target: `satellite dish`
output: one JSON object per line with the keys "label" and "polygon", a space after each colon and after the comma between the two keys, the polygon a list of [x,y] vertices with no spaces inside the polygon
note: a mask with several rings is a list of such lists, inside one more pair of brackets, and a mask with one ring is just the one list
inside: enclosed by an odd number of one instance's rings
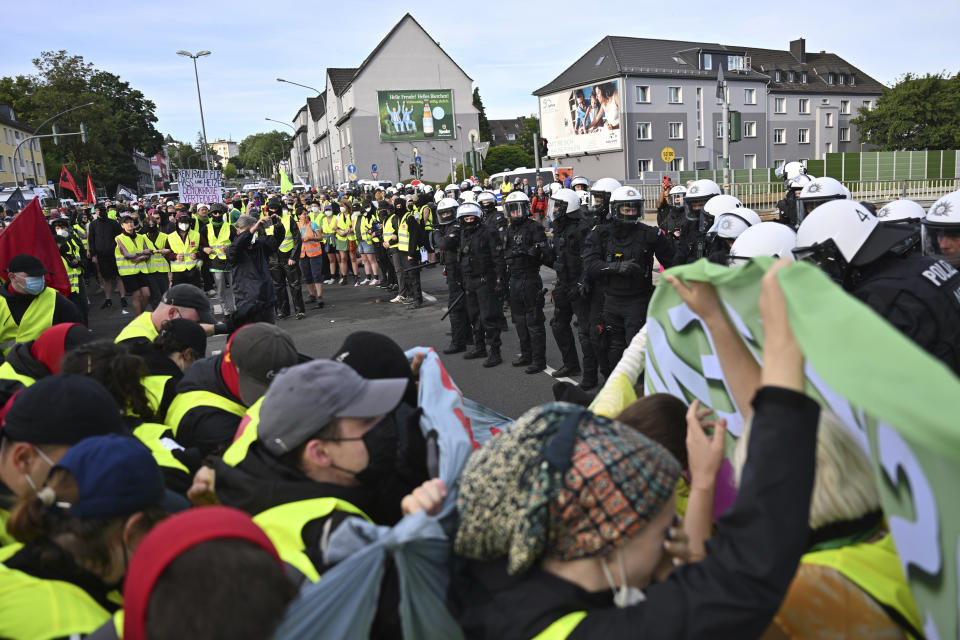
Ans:
{"label": "satellite dish", "polygon": [[479,133],[477,129],[471,129],[467,135],[468,140],[472,142],[479,142]]}

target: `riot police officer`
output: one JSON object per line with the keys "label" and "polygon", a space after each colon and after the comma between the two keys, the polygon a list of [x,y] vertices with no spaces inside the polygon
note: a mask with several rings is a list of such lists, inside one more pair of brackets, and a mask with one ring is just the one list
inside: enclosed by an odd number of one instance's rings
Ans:
{"label": "riot police officer", "polygon": [[706,232],[713,223],[705,224],[707,220],[702,218],[703,209],[707,202],[714,197],[722,194],[720,187],[714,181],[707,179],[702,179],[691,182],[684,196],[684,217],[681,223],[676,243],[675,264],[684,264],[696,261],[703,256]]}
{"label": "riot police officer", "polygon": [[[960,272],[946,260],[928,256],[898,255],[893,249],[914,233],[909,227],[901,225],[883,225],[859,203],[846,199],[838,199],[822,204],[806,216],[798,230],[795,257],[815,263],[854,296],[869,306],[921,347],[944,362],[955,374],[960,375]],[[935,210],[936,202],[926,217]],[[960,193],[956,199],[960,205]]]}
{"label": "riot police officer", "polygon": [[437,260],[443,265],[448,289],[448,307],[451,329],[451,344],[443,350],[443,354],[452,354],[465,351],[467,343],[472,341],[463,284],[463,278],[459,258],[459,247],[461,228],[456,219],[458,204],[453,198],[443,198],[437,206],[438,229],[432,231],[432,244],[438,253]]}
{"label": "riot police officer", "polygon": [[553,293],[554,315],[550,323],[552,331],[563,360],[563,365],[552,375],[557,378],[578,375],[581,371],[571,324],[572,319],[576,315],[579,341],[583,355],[583,374],[579,387],[584,390],[592,389],[598,385],[598,364],[589,333],[589,300],[581,291],[579,284],[582,268],[581,254],[585,238],[589,229],[580,214],[580,201],[577,193],[569,189],[560,189],[551,196],[548,206],[548,216],[553,220],[553,229],[556,281]]}
{"label": "riot police officer", "polygon": [[654,256],[665,266],[669,267],[674,263],[670,240],[657,228],[643,224],[643,198],[634,187],[626,186],[614,191],[610,201],[612,224],[599,226],[587,236],[583,255],[584,267],[593,279],[602,282],[605,294],[602,313],[608,348],[608,363],[617,363],[627,345],[645,322],[648,303],[653,291],[652,276]]}
{"label": "riot police officer", "polygon": [[926,215],[923,207],[913,200],[905,199],[899,199],[891,202],[876,211],[876,215],[881,225],[893,225],[905,227],[914,231],[906,240],[890,250],[902,255],[921,253],[921,225]]}
{"label": "riot police officer", "polygon": [[476,201],[483,211],[482,223],[492,227],[502,234],[505,230],[508,222],[501,212],[497,208],[497,204],[496,195],[488,191],[484,191],[476,195]]}
{"label": "riot police officer", "polygon": [[506,276],[502,245],[496,231],[481,223],[482,211],[476,203],[464,203],[457,208],[457,220],[461,227],[460,245],[460,262],[463,278],[463,285],[466,292],[467,311],[474,338],[474,347],[464,355],[465,360],[488,356],[483,366],[489,368],[502,363],[500,350],[501,340],[500,301]]}

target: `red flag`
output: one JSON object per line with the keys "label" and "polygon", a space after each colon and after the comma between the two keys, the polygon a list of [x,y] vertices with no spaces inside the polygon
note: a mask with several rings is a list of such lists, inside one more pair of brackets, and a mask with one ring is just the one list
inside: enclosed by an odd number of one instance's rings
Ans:
{"label": "red flag", "polygon": [[96,198],[95,191],[90,174],[88,172],[87,185],[87,191],[86,198],[82,201],[85,203],[96,205]]}
{"label": "red flag", "polygon": [[85,199],[83,193],[76,184],[72,176],[64,164],[61,171],[59,186],[66,189],[73,191],[77,200],[82,201]]}
{"label": "red flag", "polygon": [[28,254],[39,258],[49,272],[46,276],[46,284],[66,296],[70,296],[70,283],[60,254],[40,205],[39,198],[34,198],[30,202],[0,234],[0,276],[5,280],[9,280],[6,268],[12,258],[20,254]]}

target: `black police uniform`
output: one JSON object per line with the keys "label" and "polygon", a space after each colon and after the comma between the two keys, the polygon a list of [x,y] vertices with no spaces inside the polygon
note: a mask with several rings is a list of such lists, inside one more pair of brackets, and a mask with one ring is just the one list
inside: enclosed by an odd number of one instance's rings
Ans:
{"label": "black police uniform", "polygon": [[[480,208],[484,211],[481,219],[481,223],[496,231],[500,240],[502,246],[506,246],[506,232],[509,222],[502,212],[498,210],[495,205]],[[504,282],[502,297],[499,302],[501,310],[499,314],[499,320],[502,330],[507,330],[507,324],[503,312],[504,308],[508,302],[508,288]]]}
{"label": "black police uniform", "polygon": [[797,219],[797,203],[796,192],[792,189],[788,189],[784,198],[779,201],[776,206],[778,211],[778,219],[777,221],[794,229],[798,228]]}
{"label": "black police uniform", "polygon": [[550,324],[563,361],[562,375],[574,375],[581,372],[571,324],[572,318],[576,315],[579,341],[583,355],[583,374],[581,386],[591,388],[596,385],[598,378],[598,364],[593,345],[590,338],[589,299],[581,290],[579,283],[583,268],[581,254],[588,228],[585,220],[576,212],[555,217],[553,224],[556,281],[553,293],[554,315]]}
{"label": "black police uniform", "polygon": [[956,375],[960,376],[960,272],[944,260],[921,256],[900,257],[889,255],[860,270],[857,281],[850,292],[929,353],[944,362]]}
{"label": "black police uniform", "polygon": [[[278,250],[270,254],[268,259],[270,271],[277,297],[277,318],[282,319],[288,317],[291,311],[291,297],[293,304],[293,310],[299,316],[305,313],[305,305],[302,292],[300,267],[298,263],[301,245],[301,238],[298,226],[293,214],[289,212],[289,232],[294,242],[292,249],[286,252]],[[278,221],[274,225],[274,233],[277,233],[276,227],[283,228],[282,223]],[[287,263],[291,260],[295,260],[295,264],[291,266]]]}
{"label": "black police uniform", "polygon": [[604,331],[608,333],[608,362],[615,365],[619,360],[626,346],[645,323],[648,304],[653,291],[652,276],[654,255],[665,266],[671,266],[674,258],[670,241],[658,229],[641,223],[631,224],[616,221],[612,224],[600,226],[587,236],[584,251],[584,267],[592,279],[603,281],[605,295],[603,309]]}
{"label": "black police uniform", "polygon": [[512,219],[507,229],[507,240],[504,253],[509,272],[509,296],[512,321],[516,327],[521,349],[521,357],[512,363],[515,367],[529,365],[527,372],[532,373],[543,370],[545,366],[546,348],[545,317],[543,312],[545,292],[539,270],[541,263],[553,264],[552,253],[542,226],[528,216],[517,219]]}
{"label": "black police uniform", "polygon": [[464,293],[462,269],[459,260],[459,246],[461,234],[461,226],[455,222],[442,225],[432,232],[432,245],[438,253],[437,261],[443,265],[448,289],[448,306],[451,329],[451,344],[442,352],[449,354],[465,351],[467,343],[472,343],[472,338],[466,300]]}
{"label": "black police uniform", "polygon": [[500,303],[502,286],[506,279],[503,249],[496,231],[478,221],[470,225],[462,224],[460,243],[460,263],[462,270],[469,320],[473,332],[475,347],[464,358],[476,358],[487,354],[489,348],[489,359],[483,364],[493,366],[500,363],[501,328],[500,319]]}
{"label": "black police uniform", "polygon": [[[599,371],[605,376],[609,376],[614,364],[608,361],[608,341],[604,331],[603,313],[604,297],[603,283],[600,278],[592,277],[584,267],[581,272],[579,287],[585,299],[588,311],[588,333],[593,352],[596,357]],[[584,222],[584,226],[588,229],[587,235],[602,227],[610,225],[610,220],[606,219],[602,210],[591,209],[590,214]],[[582,252],[586,242],[586,235],[581,252],[581,261],[584,257]]]}

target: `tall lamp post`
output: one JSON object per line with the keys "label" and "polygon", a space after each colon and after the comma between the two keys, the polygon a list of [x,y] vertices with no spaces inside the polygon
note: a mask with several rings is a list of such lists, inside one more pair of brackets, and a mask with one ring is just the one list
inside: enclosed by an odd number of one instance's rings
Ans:
{"label": "tall lamp post", "polygon": [[202,100],[200,90],[197,66],[197,58],[212,54],[207,50],[200,51],[195,54],[182,50],[178,50],[176,54],[191,58],[193,62],[195,70],[195,75],[201,119],[202,130],[204,145],[204,153],[207,170],[211,170],[209,155],[209,151],[205,129],[205,125],[202,107]]}
{"label": "tall lamp post", "polygon": [[[277,82],[286,83],[308,89],[315,92],[319,96],[324,93],[324,92],[314,87],[307,85],[290,81],[282,78],[276,78]],[[333,154],[329,153],[329,161],[330,175],[333,176]],[[310,179],[309,167],[308,163],[307,175]],[[319,173],[319,166],[317,175],[318,183],[320,178]]]}
{"label": "tall lamp post", "polygon": [[458,131],[458,136],[460,140],[460,158],[463,168],[463,174],[462,179],[465,180],[466,178],[466,159],[464,155],[463,136],[463,128],[461,124],[457,124],[456,127]]}

